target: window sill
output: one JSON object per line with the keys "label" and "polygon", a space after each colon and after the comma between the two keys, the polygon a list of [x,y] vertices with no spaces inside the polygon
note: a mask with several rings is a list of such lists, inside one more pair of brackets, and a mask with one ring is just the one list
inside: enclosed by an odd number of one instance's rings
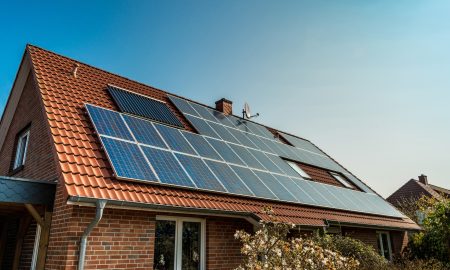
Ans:
{"label": "window sill", "polygon": [[22,165],[16,168],[11,170],[9,174],[9,176],[13,176],[24,169],[24,165]]}

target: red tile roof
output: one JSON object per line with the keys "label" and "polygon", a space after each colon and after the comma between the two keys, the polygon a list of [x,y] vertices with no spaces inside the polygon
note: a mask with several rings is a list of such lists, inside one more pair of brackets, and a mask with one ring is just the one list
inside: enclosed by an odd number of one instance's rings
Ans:
{"label": "red tile roof", "polygon": [[[410,229],[418,229],[418,225],[406,218],[402,219],[302,206],[297,204],[281,203],[251,198],[197,191],[117,180],[112,175],[112,171],[104,153],[84,110],[84,103],[88,103],[117,110],[106,90],[107,85],[111,84],[161,100],[168,101],[166,92],[67,58],[34,46],[27,46],[27,52],[31,57],[33,72],[43,100],[62,173],[62,177],[68,196],[116,200],[188,208],[207,209],[251,213],[257,214],[261,219],[266,217],[261,213],[263,206],[271,206],[278,217],[282,220],[305,225],[324,226],[324,219],[346,223],[350,223]],[[187,129],[192,129],[175,107],[170,107],[183,122]],[[76,79],[72,74],[75,63],[79,64]]]}

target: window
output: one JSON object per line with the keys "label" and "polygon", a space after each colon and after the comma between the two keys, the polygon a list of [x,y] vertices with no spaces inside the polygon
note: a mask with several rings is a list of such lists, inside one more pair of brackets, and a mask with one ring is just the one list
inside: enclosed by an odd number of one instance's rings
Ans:
{"label": "window", "polygon": [[154,270],[205,270],[205,221],[202,219],[175,217],[157,216],[155,238],[154,265]]}
{"label": "window", "polygon": [[329,173],[334,177],[332,178],[334,178],[343,185],[348,188],[352,188],[353,189],[354,187],[345,177],[340,174],[332,172]]}
{"label": "window", "polygon": [[379,251],[381,256],[382,256],[388,260],[392,260],[392,252],[391,245],[390,236],[388,232],[377,232],[378,238],[378,249]]}
{"label": "window", "polygon": [[27,130],[22,132],[18,135],[17,142],[17,144],[14,161],[13,168],[13,170],[17,169],[25,164],[26,155],[29,139],[30,132],[31,131]]}
{"label": "window", "polygon": [[290,161],[286,161],[301,177],[306,178],[311,178],[306,172],[299,167],[297,163]]}

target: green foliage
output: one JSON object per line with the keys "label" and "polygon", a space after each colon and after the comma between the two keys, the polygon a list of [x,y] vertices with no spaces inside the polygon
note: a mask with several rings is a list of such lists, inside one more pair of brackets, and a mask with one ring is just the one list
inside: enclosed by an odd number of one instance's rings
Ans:
{"label": "green foliage", "polygon": [[332,250],[337,251],[346,257],[352,258],[360,262],[360,269],[383,269],[387,267],[388,263],[373,247],[366,244],[359,240],[348,237],[337,235],[334,236],[330,235],[324,235],[316,234],[314,237],[314,241],[319,245],[324,248]]}
{"label": "green foliage", "polygon": [[445,263],[450,263],[450,254],[449,250],[450,246],[450,199],[439,199],[422,197],[419,202],[420,211],[426,214],[422,225],[423,231],[412,235],[409,247],[412,257],[422,259],[435,259]]}

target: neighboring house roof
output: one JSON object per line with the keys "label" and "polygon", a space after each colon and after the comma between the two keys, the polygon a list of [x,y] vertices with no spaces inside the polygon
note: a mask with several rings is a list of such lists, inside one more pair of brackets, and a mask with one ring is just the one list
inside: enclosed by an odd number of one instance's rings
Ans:
{"label": "neighboring house roof", "polygon": [[386,200],[395,205],[397,202],[401,201],[406,198],[411,198],[418,199],[423,196],[433,197],[438,199],[442,198],[442,195],[449,197],[450,195],[450,190],[430,184],[426,181],[421,182],[420,180],[411,179],[392,194]]}
{"label": "neighboring house roof", "polygon": [[[71,202],[83,199],[106,199],[121,205],[127,204],[168,207],[172,209],[189,209],[253,214],[261,218],[266,218],[261,208],[270,205],[280,220],[302,225],[325,226],[324,219],[342,223],[402,229],[419,229],[417,225],[407,217],[399,218],[306,206],[295,204],[200,191],[119,180],[114,178],[111,167],[94,132],[93,127],[84,109],[84,104],[88,103],[117,111],[117,107],[105,89],[111,84],[160,100],[168,102],[172,111],[177,115],[187,129],[192,129],[177,109],[170,104],[166,92],[99,69],[37,47],[28,45],[26,53],[31,57],[32,71],[41,94],[62,174],[61,176],[67,196]],[[71,74],[75,65],[78,65],[76,78]]]}

